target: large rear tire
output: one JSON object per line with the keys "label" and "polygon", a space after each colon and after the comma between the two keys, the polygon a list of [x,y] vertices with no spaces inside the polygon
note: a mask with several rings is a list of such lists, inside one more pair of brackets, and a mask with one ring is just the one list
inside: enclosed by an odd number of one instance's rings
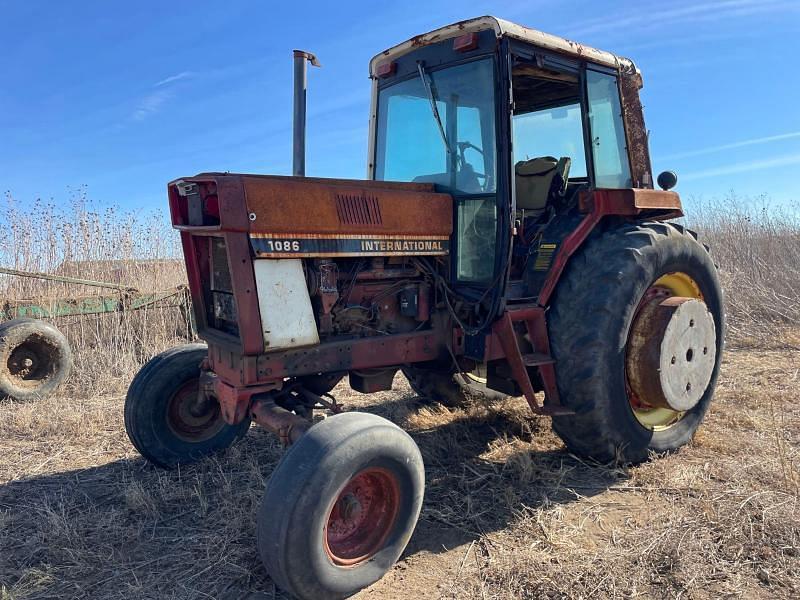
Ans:
{"label": "large rear tire", "polygon": [[200,408],[196,403],[201,363],[208,353],[206,344],[188,344],[170,349],[152,358],[134,377],[127,394],[124,409],[125,427],[132,444],[148,461],[165,468],[173,468],[178,465],[194,462],[210,454],[227,448],[247,433],[250,423],[249,417],[234,426],[224,422],[218,403],[208,402]]}
{"label": "large rear tire", "polygon": [[412,389],[421,399],[435,402],[450,408],[462,408],[478,402],[494,401],[506,398],[505,394],[488,388],[483,381],[468,374],[455,373],[451,371],[417,366],[406,366],[401,369]]}
{"label": "large rear tire", "polygon": [[[687,229],[669,223],[643,223],[623,226],[594,234],[581,250],[571,259],[557,287],[548,316],[551,349],[556,362],[557,382],[562,404],[576,411],[575,415],[553,417],[553,428],[572,452],[601,461],[642,462],[652,452],[672,451],[689,442],[708,409],[716,385],[722,354],[724,334],[723,298],[716,269],[707,251]],[[625,362],[632,358],[632,327],[645,304],[654,296],[689,298],[704,303],[713,340],[707,350],[715,351],[704,377],[704,391],[697,393],[696,404],[688,410],[678,411],[649,404],[632,391],[629,370],[637,365]],[[679,361],[691,360],[692,354],[686,350],[686,357],[676,356]]]}
{"label": "large rear tire", "polygon": [[68,378],[73,362],[72,354],[66,337],[54,326],[43,321],[27,318],[19,318],[0,324],[0,397],[8,397],[21,401],[28,401],[48,397]]}
{"label": "large rear tire", "polygon": [[323,600],[345,598],[380,579],[396,562],[409,541],[417,522],[424,494],[424,467],[419,449],[407,433],[392,423],[375,415],[354,412],[336,415],[316,424],[287,451],[270,478],[258,515],[257,545],[267,571],[278,586],[302,600]]}

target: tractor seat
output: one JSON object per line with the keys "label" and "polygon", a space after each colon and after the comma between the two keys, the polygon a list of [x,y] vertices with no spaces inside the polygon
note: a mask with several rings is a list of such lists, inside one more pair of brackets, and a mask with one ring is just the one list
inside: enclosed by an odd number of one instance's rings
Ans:
{"label": "tractor seat", "polygon": [[543,212],[549,201],[554,195],[562,196],[565,192],[571,163],[571,158],[567,157],[556,158],[549,156],[534,158],[529,160],[517,162],[515,166],[516,200],[516,206],[518,210],[533,211],[537,213]]}

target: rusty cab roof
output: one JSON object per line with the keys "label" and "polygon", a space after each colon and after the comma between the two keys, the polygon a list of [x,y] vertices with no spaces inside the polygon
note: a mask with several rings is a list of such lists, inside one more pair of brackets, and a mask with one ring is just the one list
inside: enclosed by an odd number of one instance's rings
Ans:
{"label": "rusty cab roof", "polygon": [[583,59],[631,74],[639,74],[637,67],[630,59],[597,49],[560,37],[533,29],[491,16],[483,16],[454,23],[414,37],[390,48],[373,57],[370,62],[370,77],[376,77],[376,66],[388,59],[395,59],[420,47],[435,43],[467,33],[493,29],[497,38],[507,37],[529,43],[540,48]]}

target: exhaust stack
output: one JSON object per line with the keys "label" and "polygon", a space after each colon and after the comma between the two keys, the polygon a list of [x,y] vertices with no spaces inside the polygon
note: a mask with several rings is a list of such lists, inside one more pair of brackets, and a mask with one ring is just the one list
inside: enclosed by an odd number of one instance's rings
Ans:
{"label": "exhaust stack", "polygon": [[305,176],[305,149],[306,115],[307,67],[307,61],[317,68],[321,66],[315,55],[309,52],[300,50],[293,50],[294,62],[294,98],[293,121],[293,176]]}

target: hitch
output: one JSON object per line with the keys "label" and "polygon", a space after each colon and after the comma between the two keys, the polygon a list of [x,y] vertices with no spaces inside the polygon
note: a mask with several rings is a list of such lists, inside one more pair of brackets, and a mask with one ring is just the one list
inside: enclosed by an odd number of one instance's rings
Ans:
{"label": "hitch", "polygon": [[[296,442],[313,424],[310,418],[314,407],[319,405],[330,410],[335,414],[342,412],[341,407],[332,396],[326,394],[328,399],[318,395],[296,382],[281,390],[259,395],[253,398],[250,405],[250,414],[253,420],[258,424],[279,437],[285,447]],[[287,406],[297,412],[292,412]]]}
{"label": "hitch", "polygon": [[285,447],[294,443],[312,426],[311,416],[314,407],[318,406],[326,408],[335,414],[342,412],[342,408],[329,393],[323,397],[305,388],[298,382],[291,383],[283,389],[276,389],[277,386],[260,386],[248,388],[236,388],[223,383],[212,371],[201,371],[197,405],[198,409],[206,403],[215,400],[219,402],[223,417],[230,424],[240,423],[248,414],[258,424],[279,437]]}
{"label": "hitch", "polygon": [[250,414],[253,420],[261,426],[278,436],[284,446],[290,445],[296,442],[312,425],[311,421],[297,415],[276,404],[274,394],[269,394],[254,399],[250,407]]}

